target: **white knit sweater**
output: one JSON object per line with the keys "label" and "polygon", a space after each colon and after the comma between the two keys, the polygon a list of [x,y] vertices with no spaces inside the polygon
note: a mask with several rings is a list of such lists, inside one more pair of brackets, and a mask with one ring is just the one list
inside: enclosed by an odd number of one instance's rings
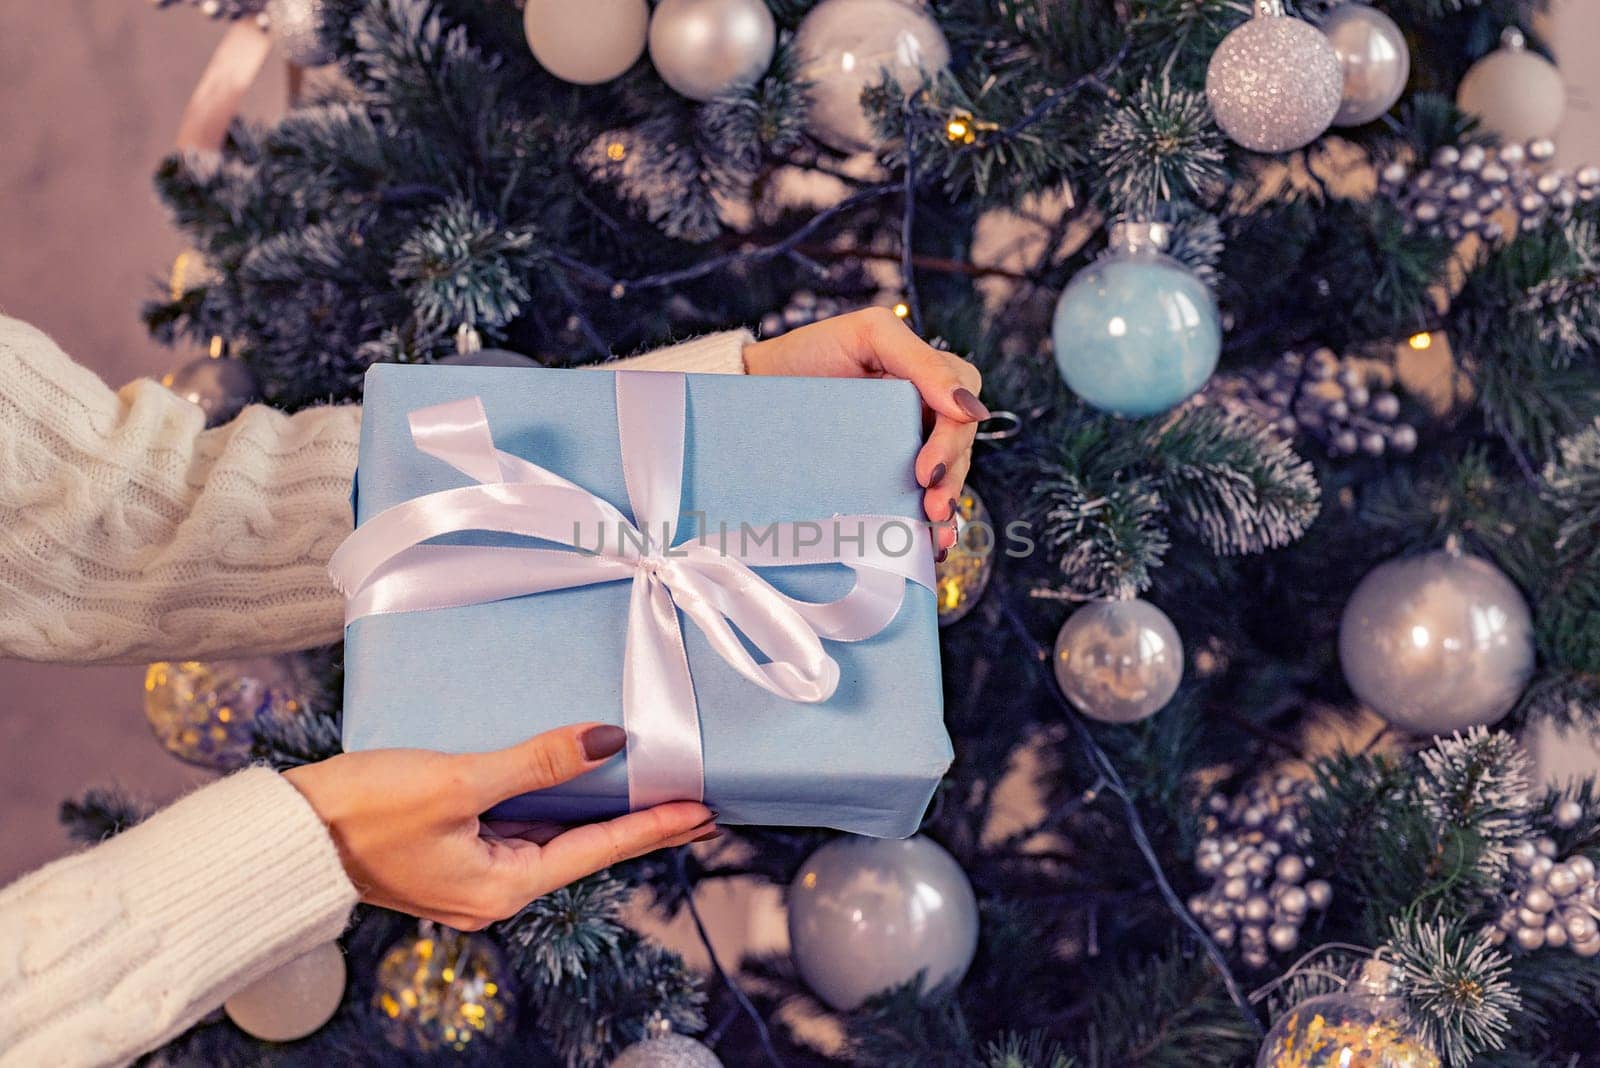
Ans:
{"label": "white knit sweater", "polygon": [[[303,648],[338,640],[343,604],[325,572],[327,559],[351,527],[348,492],[357,457],[359,407],[327,407],[289,415],[251,406],[228,425],[205,431],[202,412],[152,381],[140,380],[115,393],[30,325],[0,315],[0,656],[91,663],[215,657]],[[0,1067],[119,1064],[174,1037],[247,983],[339,933],[357,896],[317,815],[286,779],[256,767],[207,786],[110,841],[47,866],[0,891]],[[704,337],[609,366],[742,374],[747,331]]]}

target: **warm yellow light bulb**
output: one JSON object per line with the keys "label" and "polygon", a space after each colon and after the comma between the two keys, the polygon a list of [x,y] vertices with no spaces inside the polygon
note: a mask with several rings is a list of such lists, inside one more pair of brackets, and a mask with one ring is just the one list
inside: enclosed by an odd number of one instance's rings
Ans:
{"label": "warm yellow light bulb", "polygon": [[608,158],[613,161],[621,161],[625,159],[627,153],[626,146],[620,142],[612,142],[607,145],[606,153]]}
{"label": "warm yellow light bulb", "polygon": [[893,307],[893,312],[898,318],[905,319],[910,315],[910,309],[908,304],[902,301],[896,303]]}
{"label": "warm yellow light bulb", "polygon": [[1425,350],[1432,346],[1432,336],[1430,332],[1420,332],[1411,336],[1408,340],[1409,347],[1415,350]]}
{"label": "warm yellow light bulb", "polygon": [[951,119],[947,125],[947,135],[951,140],[956,141],[962,140],[966,138],[970,132],[970,127],[963,119]]}

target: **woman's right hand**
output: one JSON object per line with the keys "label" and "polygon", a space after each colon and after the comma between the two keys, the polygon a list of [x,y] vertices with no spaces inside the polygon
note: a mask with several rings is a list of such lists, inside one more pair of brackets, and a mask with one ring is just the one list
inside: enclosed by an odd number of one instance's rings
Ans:
{"label": "woman's right hand", "polygon": [[566,782],[602,765],[623,750],[626,736],[620,726],[579,724],[553,730],[501,751],[454,755],[405,748],[348,753],[284,772],[328,827],[348,875],[364,902],[438,921],[461,930],[475,930],[516,913],[531,900],[612,864],[659,849],[716,836],[715,813],[699,802],[671,802],[603,822],[566,829],[554,824],[497,824],[480,822],[479,814],[504,799]]}

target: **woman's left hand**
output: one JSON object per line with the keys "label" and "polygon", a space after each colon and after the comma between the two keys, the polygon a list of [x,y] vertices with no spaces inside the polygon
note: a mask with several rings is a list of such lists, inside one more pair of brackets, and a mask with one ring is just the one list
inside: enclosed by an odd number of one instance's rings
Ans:
{"label": "woman's left hand", "polygon": [[954,511],[969,468],[978,423],[991,414],[978,398],[982,378],[974,366],[953,354],[934,349],[917,337],[906,324],[886,308],[874,307],[817,322],[772,339],[748,344],[743,353],[749,374],[827,377],[888,377],[908,380],[918,388],[932,425],[926,442],[916,458],[914,470],[918,483],[925,488],[924,509],[930,521],[950,524],[936,531],[936,543],[941,553],[955,543]]}

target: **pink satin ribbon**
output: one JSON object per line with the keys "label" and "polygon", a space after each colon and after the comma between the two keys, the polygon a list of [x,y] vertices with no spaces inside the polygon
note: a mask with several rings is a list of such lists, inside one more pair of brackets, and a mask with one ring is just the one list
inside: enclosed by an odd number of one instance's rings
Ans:
{"label": "pink satin ribbon", "polygon": [[[891,516],[860,515],[762,526],[763,540],[696,538],[668,546],[679,519],[685,426],[685,378],[679,373],[615,371],[620,447],[632,521],[604,499],[535,464],[495,448],[481,400],[472,397],[411,412],[409,422],[417,449],[453,466],[477,484],[433,493],[393,506],[359,526],[335,553],[328,570],[347,599],[346,623],[370,615],[466,606],[598,583],[632,580],[622,695],[631,807],[703,797],[704,775],[698,710],[678,616],[679,611],[704,632],[713,649],[744,678],[778,696],[806,704],[827,701],[838,686],[839,668],[820,640],[859,641],[879,633],[899,612],[907,580],[934,589],[931,533],[921,521]],[[841,563],[856,573],[849,593],[830,602],[807,602],[784,595],[751,568]],[[486,531],[528,536],[579,550],[423,544],[437,536],[464,531]],[[740,633],[767,658],[763,663],[749,654]]]}

